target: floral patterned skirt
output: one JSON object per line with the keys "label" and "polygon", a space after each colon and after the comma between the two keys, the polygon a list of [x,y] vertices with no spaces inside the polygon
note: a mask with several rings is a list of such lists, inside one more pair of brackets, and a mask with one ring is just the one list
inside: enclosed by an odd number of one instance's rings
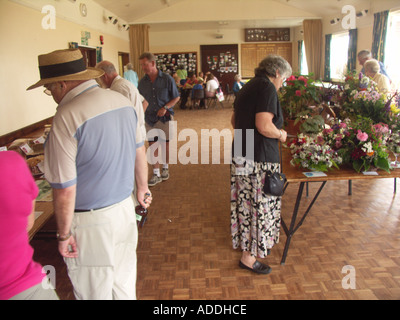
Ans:
{"label": "floral patterned skirt", "polygon": [[233,246],[234,249],[241,248],[242,251],[248,251],[253,256],[260,258],[265,258],[269,249],[279,242],[279,238],[281,219],[281,197],[266,195],[263,191],[265,176],[267,171],[276,172],[280,171],[280,163],[256,162],[251,162],[247,161],[242,158],[234,158],[231,165],[231,231]]}

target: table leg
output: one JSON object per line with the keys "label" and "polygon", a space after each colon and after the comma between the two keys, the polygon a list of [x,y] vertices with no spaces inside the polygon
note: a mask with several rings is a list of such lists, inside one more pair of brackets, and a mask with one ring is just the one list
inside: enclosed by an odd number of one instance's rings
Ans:
{"label": "table leg", "polygon": [[297,216],[300,203],[304,188],[305,182],[301,182],[299,188],[295,205],[289,231],[282,217],[281,222],[287,237],[283,254],[281,261],[281,265],[284,265],[292,236],[293,236],[293,232],[295,223]]}
{"label": "table leg", "polygon": [[304,184],[307,182],[301,182],[299,188],[297,197],[293,213],[291,221],[290,228],[288,229],[283,219],[281,217],[281,223],[287,237],[284,250],[281,261],[281,265],[284,265],[286,260],[287,255],[291,240],[294,234],[299,228],[303,223],[308,214],[313,206],[315,202],[318,198],[327,181],[324,181],[317,192],[309,206],[305,212],[299,223],[295,226],[296,221],[301,200],[304,189]]}

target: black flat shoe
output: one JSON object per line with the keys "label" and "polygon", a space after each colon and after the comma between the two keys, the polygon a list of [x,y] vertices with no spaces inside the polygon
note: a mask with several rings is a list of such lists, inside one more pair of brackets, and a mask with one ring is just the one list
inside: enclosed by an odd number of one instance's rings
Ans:
{"label": "black flat shoe", "polygon": [[251,269],[240,261],[239,262],[239,267],[243,269],[249,270],[255,273],[260,274],[268,274],[273,270],[267,265],[263,264],[260,262],[256,260]]}

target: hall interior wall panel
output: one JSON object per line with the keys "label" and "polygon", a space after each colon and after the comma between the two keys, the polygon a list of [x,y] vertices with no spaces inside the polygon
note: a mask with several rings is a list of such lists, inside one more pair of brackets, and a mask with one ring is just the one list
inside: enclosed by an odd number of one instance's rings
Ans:
{"label": "hall interior wall panel", "polygon": [[263,44],[255,43],[250,44],[241,44],[241,63],[242,77],[247,78],[254,76],[254,70],[258,65],[261,60],[270,54],[276,54],[281,56],[284,58],[292,65],[292,43],[261,43]]}

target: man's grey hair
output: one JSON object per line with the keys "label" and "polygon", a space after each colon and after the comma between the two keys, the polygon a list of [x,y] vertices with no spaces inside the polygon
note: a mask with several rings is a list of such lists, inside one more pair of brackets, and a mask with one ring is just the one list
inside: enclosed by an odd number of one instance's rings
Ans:
{"label": "man's grey hair", "polygon": [[370,51],[368,50],[361,50],[358,54],[357,56],[360,58],[372,58],[372,55]]}
{"label": "man's grey hair", "polygon": [[146,59],[151,62],[156,61],[156,59],[155,55],[150,52],[145,52],[140,55],[139,60]]}
{"label": "man's grey hair", "polygon": [[102,61],[96,65],[96,67],[103,70],[106,74],[110,75],[116,73],[117,73],[115,66],[110,62],[108,61]]}
{"label": "man's grey hair", "polygon": [[276,72],[278,71],[280,75],[284,78],[285,78],[289,77],[292,73],[292,68],[288,62],[282,57],[278,55],[269,55],[261,61],[259,65],[255,70],[255,75],[258,76],[264,76],[264,75],[275,78],[276,76]]}

